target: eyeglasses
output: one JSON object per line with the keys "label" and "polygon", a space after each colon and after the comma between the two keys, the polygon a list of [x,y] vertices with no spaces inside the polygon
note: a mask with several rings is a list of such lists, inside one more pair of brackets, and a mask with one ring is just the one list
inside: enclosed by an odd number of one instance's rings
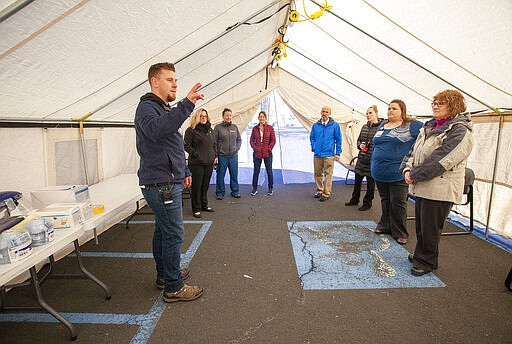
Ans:
{"label": "eyeglasses", "polygon": [[208,118],[208,116],[206,115],[200,115],[200,118]]}
{"label": "eyeglasses", "polygon": [[447,102],[432,102],[431,105],[432,107],[439,106],[437,107],[443,106],[449,103]]}

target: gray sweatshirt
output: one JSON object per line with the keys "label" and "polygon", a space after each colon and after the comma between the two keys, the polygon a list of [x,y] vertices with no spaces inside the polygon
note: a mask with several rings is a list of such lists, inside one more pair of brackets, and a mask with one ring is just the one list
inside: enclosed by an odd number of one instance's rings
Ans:
{"label": "gray sweatshirt", "polygon": [[217,156],[221,155],[228,156],[232,156],[236,154],[240,148],[242,142],[240,133],[236,125],[231,123],[223,122],[215,126],[214,130],[215,150]]}

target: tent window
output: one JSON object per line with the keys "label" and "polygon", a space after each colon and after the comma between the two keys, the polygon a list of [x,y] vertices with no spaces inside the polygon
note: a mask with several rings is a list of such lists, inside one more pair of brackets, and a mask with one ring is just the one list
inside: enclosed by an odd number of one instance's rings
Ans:
{"label": "tent window", "polygon": [[98,145],[96,139],[89,139],[85,140],[86,164],[84,164],[81,143],[79,140],[64,141],[56,142],[55,145],[55,161],[56,185],[86,184],[85,166],[87,166],[87,173],[90,185],[99,182],[98,171]]}
{"label": "tent window", "polygon": [[46,152],[47,185],[56,185],[87,184],[86,174],[84,166],[87,166],[88,185],[92,185],[102,180],[103,176],[102,151],[102,138],[101,134],[102,130],[97,128],[87,128],[85,132],[84,143],[86,160],[84,165],[81,141],[77,128],[50,128],[45,130]]}

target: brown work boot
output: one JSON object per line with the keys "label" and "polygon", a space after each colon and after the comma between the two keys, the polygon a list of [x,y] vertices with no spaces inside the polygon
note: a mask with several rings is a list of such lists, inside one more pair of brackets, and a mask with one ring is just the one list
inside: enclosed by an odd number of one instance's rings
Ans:
{"label": "brown work boot", "polygon": [[[158,289],[164,289],[165,285],[165,279],[163,278],[157,278],[155,284]],[[181,271],[182,279],[183,281],[187,279],[190,275],[190,270],[187,268],[183,268],[179,270]]]}
{"label": "brown work boot", "polygon": [[200,297],[203,293],[203,288],[199,286],[193,286],[185,284],[179,291],[173,292],[164,292],[163,297],[164,301],[168,303],[180,301],[191,301],[196,299]]}

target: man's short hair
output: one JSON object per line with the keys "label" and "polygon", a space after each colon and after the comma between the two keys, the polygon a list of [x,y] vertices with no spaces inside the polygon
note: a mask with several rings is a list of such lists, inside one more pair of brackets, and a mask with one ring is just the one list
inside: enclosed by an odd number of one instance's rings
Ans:
{"label": "man's short hair", "polygon": [[223,112],[222,110],[222,115],[223,117],[225,113],[228,112],[232,112],[232,110],[228,108],[224,108]]}
{"label": "man's short hair", "polygon": [[158,63],[153,65],[149,68],[148,75],[148,81],[151,83],[150,81],[152,77],[157,77],[159,73],[160,73],[162,69],[169,70],[173,72],[175,72],[175,68],[173,64],[168,62],[164,62],[162,63]]}

